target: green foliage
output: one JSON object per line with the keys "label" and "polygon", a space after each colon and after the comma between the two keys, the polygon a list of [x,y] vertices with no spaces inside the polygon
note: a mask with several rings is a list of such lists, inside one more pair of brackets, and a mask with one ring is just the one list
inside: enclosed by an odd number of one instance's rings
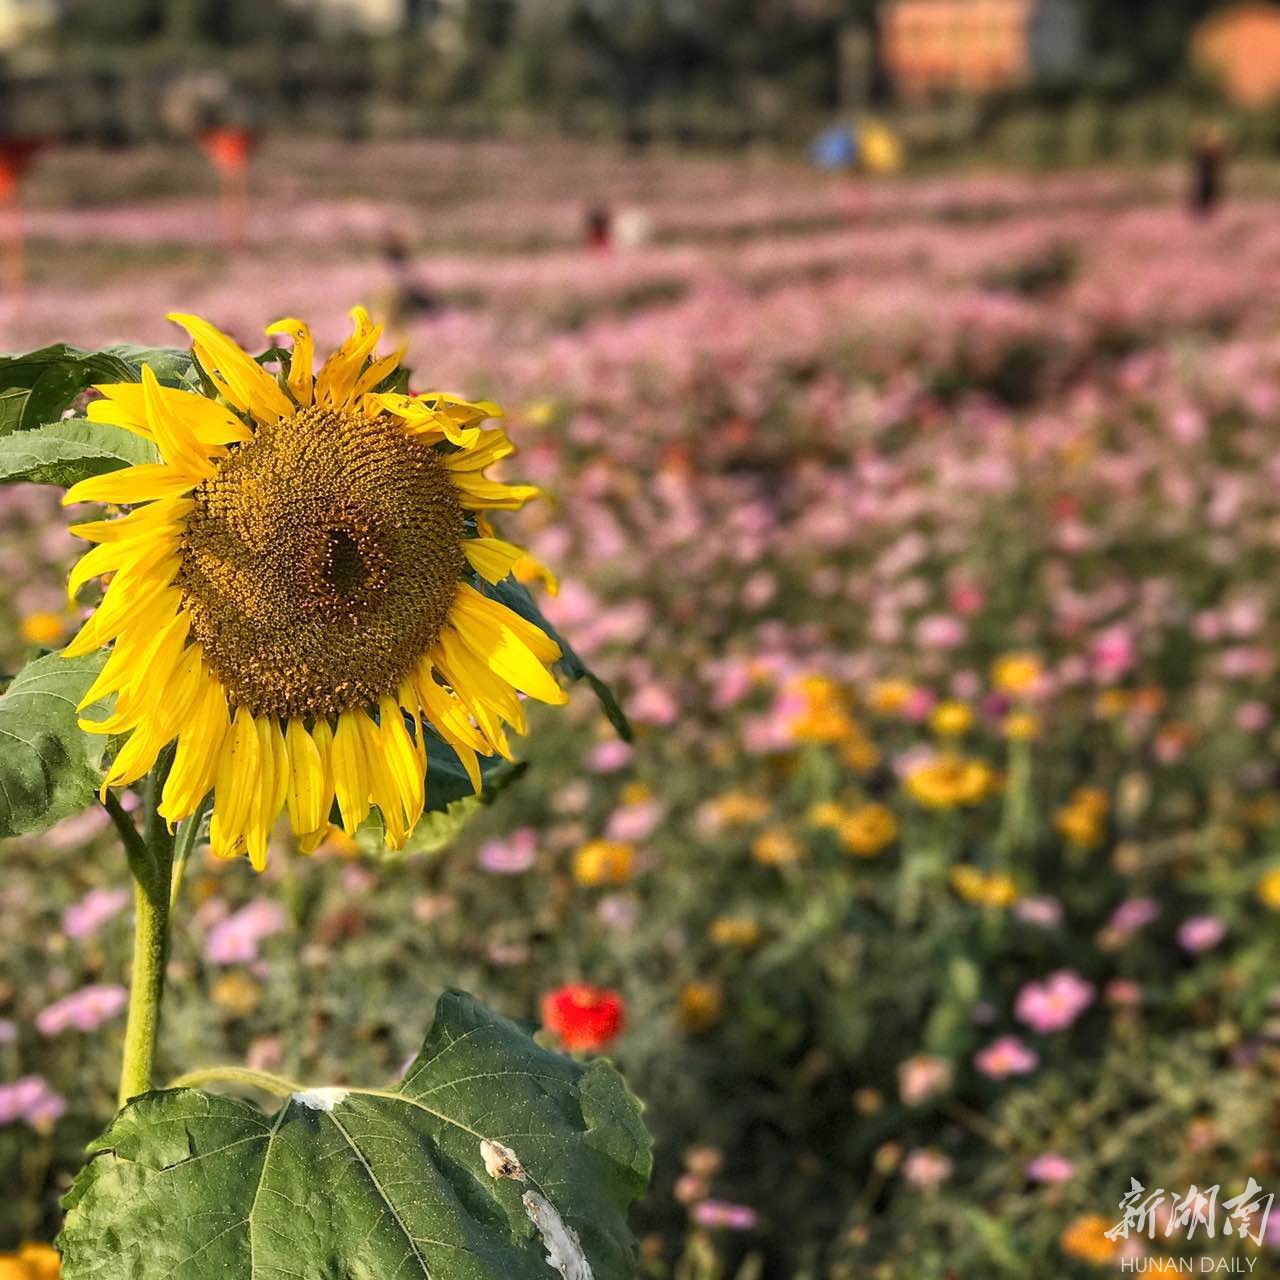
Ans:
{"label": "green foliage", "polygon": [[58,420],[80,394],[97,382],[139,381],[141,364],[149,364],[162,384],[172,386],[194,386],[195,373],[189,352],[124,345],[89,352],[66,344],[56,344],[27,353],[0,356],[0,437],[19,431],[28,431]]}
{"label": "green foliage", "polygon": [[40,832],[89,805],[101,781],[101,763],[106,736],[85,734],[77,725],[76,705],[99,673],[107,657],[104,651],[73,660],[51,653],[32,661],[16,676],[0,700],[0,838]]}
{"label": "green foliage", "polygon": [[[531,1205],[546,1229],[548,1201],[580,1242],[591,1271],[564,1272],[620,1280],[636,1273],[625,1211],[646,1185],[652,1159],[638,1104],[611,1065],[599,1059],[586,1067],[537,1046],[522,1029],[460,992],[446,992],[421,1052],[397,1087],[388,1090],[316,1089],[294,1093],[273,1117],[244,1102],[187,1088],[150,1093],[131,1103],[91,1149],[91,1160],[70,1191],[62,1236],[64,1278],[125,1274],[138,1280],[235,1280],[284,1276],[363,1280],[417,1277],[439,1280],[545,1280],[551,1273]],[[494,1175],[481,1146],[486,1141],[500,1144],[518,1161]]]}
{"label": "green foliage", "polygon": [[27,430],[57,419],[80,393],[95,382],[137,380],[137,371],[121,358],[108,352],[89,352],[64,344],[57,344],[29,353],[0,357],[0,436],[21,430]]}
{"label": "green foliage", "polygon": [[0,436],[0,483],[30,482],[68,487],[83,479],[121,468],[158,461],[158,452],[150,442],[121,428],[74,418]]}

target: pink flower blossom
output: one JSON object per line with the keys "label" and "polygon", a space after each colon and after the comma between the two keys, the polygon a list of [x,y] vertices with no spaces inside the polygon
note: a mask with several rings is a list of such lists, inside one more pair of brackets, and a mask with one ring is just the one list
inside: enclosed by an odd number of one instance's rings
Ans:
{"label": "pink flower blossom", "polygon": [[1006,1035],[998,1038],[974,1056],[975,1065],[980,1072],[992,1079],[1004,1079],[1011,1076],[1028,1074],[1036,1069],[1039,1063],[1039,1055],[1014,1035]]}
{"label": "pink flower blossom", "polygon": [[918,1105],[932,1096],[949,1088],[952,1080],[952,1065],[947,1059],[927,1054],[919,1054],[899,1064],[898,1072],[900,1097],[908,1105]]}
{"label": "pink flower blossom", "polygon": [[598,743],[592,750],[588,759],[588,766],[593,772],[602,774],[615,772],[626,767],[631,761],[634,755],[633,748],[620,738],[610,737]]}
{"label": "pink flower blossom", "polygon": [[755,1210],[750,1207],[719,1200],[710,1199],[701,1201],[692,1208],[692,1217],[699,1226],[708,1229],[721,1229],[735,1231],[750,1231],[757,1225],[758,1216]]}
{"label": "pink flower blossom", "polygon": [[1040,983],[1028,983],[1020,990],[1015,1003],[1015,1016],[1040,1034],[1047,1034],[1070,1027],[1095,998],[1095,987],[1070,970],[1059,970]]}
{"label": "pink flower blossom", "polygon": [[1155,921],[1160,916],[1160,906],[1155,900],[1148,898],[1127,899],[1116,907],[1110,919],[1109,927],[1123,934],[1130,934]]}
{"label": "pink flower blossom", "polygon": [[245,906],[211,928],[205,942],[205,958],[212,965],[250,964],[259,958],[259,946],[262,940],[283,930],[285,923],[284,910],[275,902],[268,899],[260,899]]}
{"label": "pink flower blossom", "polygon": [[1177,934],[1178,943],[1186,951],[1195,954],[1214,948],[1222,941],[1227,932],[1225,923],[1219,918],[1211,915],[1190,917],[1180,925]]}
{"label": "pink flower blossom", "polygon": [[934,1150],[917,1148],[908,1153],[903,1163],[903,1176],[908,1183],[923,1190],[932,1190],[950,1177],[954,1168],[952,1160],[944,1154]]}
{"label": "pink flower blossom", "polygon": [[1061,1183],[1070,1180],[1075,1171],[1075,1165],[1071,1160],[1054,1152],[1045,1152],[1028,1162],[1025,1169],[1026,1174],[1032,1181],[1044,1183]]}
{"label": "pink flower blossom", "polygon": [[529,870],[535,864],[537,848],[537,830],[531,827],[517,828],[504,838],[488,840],[481,845],[476,856],[478,865],[488,873],[501,875],[517,875]]}
{"label": "pink flower blossom", "polygon": [[62,919],[63,932],[70,938],[78,940],[88,937],[95,933],[126,906],[130,896],[128,890],[95,888],[65,910]]}
{"label": "pink flower blossom", "polygon": [[47,1133],[64,1113],[67,1105],[65,1099],[54,1091],[42,1076],[29,1075],[10,1083],[0,1084],[0,1127],[22,1121],[38,1132]]}
{"label": "pink flower blossom", "polygon": [[86,1032],[94,1031],[103,1023],[119,1015],[128,1003],[128,993],[124,987],[117,985],[89,985],[64,997],[41,1010],[35,1020],[37,1028],[43,1036],[52,1037],[70,1029]]}

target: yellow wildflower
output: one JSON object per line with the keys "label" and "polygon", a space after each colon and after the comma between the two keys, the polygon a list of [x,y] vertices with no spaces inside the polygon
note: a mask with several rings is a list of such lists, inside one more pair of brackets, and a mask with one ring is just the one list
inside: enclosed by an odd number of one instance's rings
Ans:
{"label": "yellow wildflower", "polygon": [[1034,692],[1043,677],[1043,668],[1037,656],[1027,653],[1011,653],[998,658],[993,664],[991,674],[993,685],[1000,691],[1013,697],[1024,697]]}
{"label": "yellow wildflower", "polygon": [[1020,711],[1011,713],[1004,718],[1001,726],[1004,736],[1008,739],[1014,741],[1031,741],[1038,737],[1040,732],[1040,723],[1038,717],[1029,712]]}
{"label": "yellow wildflower", "polygon": [[899,827],[896,817],[886,806],[878,804],[867,804],[848,813],[838,828],[841,843],[848,852],[863,857],[872,857],[879,853],[897,838]]}
{"label": "yellow wildflower", "polygon": [[957,701],[946,701],[939,704],[930,715],[929,723],[935,734],[945,737],[959,737],[969,733],[975,721],[973,711],[967,704]]}
{"label": "yellow wildflower", "polygon": [[775,826],[762,831],[755,839],[752,846],[752,856],[760,863],[767,866],[780,866],[793,864],[801,859],[805,850],[794,835],[784,828]]}
{"label": "yellow wildflower", "polygon": [[35,612],[22,617],[20,627],[22,638],[27,644],[51,649],[62,643],[66,633],[66,619],[64,615],[52,612]]}
{"label": "yellow wildflower", "polygon": [[0,1254],[0,1280],[58,1280],[61,1273],[59,1252],[50,1246],[42,1243],[27,1242],[22,1244],[14,1254]]}
{"label": "yellow wildflower", "polygon": [[869,773],[877,767],[881,758],[878,748],[856,725],[836,746],[842,762],[850,768],[859,773]]}
{"label": "yellow wildflower", "polygon": [[757,944],[761,935],[760,925],[755,919],[748,917],[721,916],[714,919],[709,926],[708,935],[711,941],[720,946],[749,948]]}
{"label": "yellow wildflower", "polygon": [[914,767],[906,777],[906,786],[909,793],[917,802],[929,808],[941,809],[978,804],[994,786],[994,777],[989,767],[982,761],[953,756],[941,756]]}
{"label": "yellow wildflower", "polygon": [[585,844],[576,851],[573,861],[573,875],[578,884],[587,887],[625,884],[631,879],[634,869],[635,851],[632,845],[625,842],[596,839]]}
{"label": "yellow wildflower", "polygon": [[953,869],[950,880],[953,890],[965,901],[975,905],[998,908],[1010,907],[1017,899],[1017,890],[1012,878],[1003,873],[986,873],[973,866],[961,865]]}
{"label": "yellow wildflower", "polygon": [[807,821],[810,826],[822,829],[837,829],[846,815],[846,810],[838,803],[833,801],[817,802],[811,806],[807,814]]}
{"label": "yellow wildflower", "polygon": [[1117,1243],[1107,1238],[1106,1233],[1110,1226],[1109,1222],[1099,1214],[1086,1214],[1075,1217],[1061,1233],[1059,1240],[1060,1249],[1068,1256],[1099,1265],[1110,1262],[1116,1255],[1119,1247]]}
{"label": "yellow wildflower", "polygon": [[868,692],[867,700],[872,709],[882,715],[894,715],[901,711],[917,691],[911,682],[901,679],[885,679],[873,684]]}
{"label": "yellow wildflower", "polygon": [[1259,882],[1257,893],[1260,899],[1265,906],[1274,911],[1280,911],[1280,867],[1265,874]]}
{"label": "yellow wildflower", "polygon": [[1113,719],[1122,715],[1128,710],[1131,700],[1128,692],[1121,689],[1109,689],[1100,693],[1094,702],[1094,711],[1096,716],[1101,719]]}
{"label": "yellow wildflower", "polygon": [[797,711],[788,721],[788,730],[794,740],[803,742],[834,743],[847,736],[852,726],[848,711],[847,697],[837,684],[825,676],[808,675],[788,685],[787,694],[799,704]]}
{"label": "yellow wildflower", "polygon": [[215,1003],[234,1017],[246,1017],[255,1011],[260,1003],[262,994],[261,987],[245,973],[235,970],[218,978],[211,989],[211,996]]}
{"label": "yellow wildflower", "polygon": [[719,1021],[723,1010],[723,994],[716,984],[705,981],[691,981],[684,984],[680,991],[677,1013],[679,1023],[686,1031],[695,1032],[705,1031]]}
{"label": "yellow wildflower", "polygon": [[717,822],[723,826],[749,825],[763,820],[770,812],[769,802],[763,795],[747,792],[739,791],[725,793],[711,801],[711,809]]}

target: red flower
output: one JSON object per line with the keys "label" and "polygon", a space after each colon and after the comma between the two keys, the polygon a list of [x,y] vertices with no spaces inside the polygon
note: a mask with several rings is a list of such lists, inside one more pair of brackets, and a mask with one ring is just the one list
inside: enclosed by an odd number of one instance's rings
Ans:
{"label": "red flower", "polygon": [[546,994],[543,998],[541,1011],[544,1026],[558,1036],[566,1048],[572,1051],[599,1051],[608,1046],[621,1030],[624,1022],[624,1004],[621,996],[615,991],[584,984],[568,984]]}

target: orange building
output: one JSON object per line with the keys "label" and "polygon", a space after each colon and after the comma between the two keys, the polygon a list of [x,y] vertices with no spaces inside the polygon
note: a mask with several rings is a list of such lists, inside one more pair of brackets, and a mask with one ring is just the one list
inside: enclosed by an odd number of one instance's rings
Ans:
{"label": "orange building", "polygon": [[1243,107],[1263,107],[1280,97],[1280,5],[1258,2],[1238,4],[1206,18],[1193,34],[1192,51],[1196,64],[1217,78],[1231,101]]}
{"label": "orange building", "polygon": [[948,92],[983,94],[1023,85],[1048,75],[1066,75],[1078,67],[1081,58],[1082,30],[1078,8],[1071,0],[887,0],[881,10],[882,49],[886,67],[901,96],[917,99]]}

